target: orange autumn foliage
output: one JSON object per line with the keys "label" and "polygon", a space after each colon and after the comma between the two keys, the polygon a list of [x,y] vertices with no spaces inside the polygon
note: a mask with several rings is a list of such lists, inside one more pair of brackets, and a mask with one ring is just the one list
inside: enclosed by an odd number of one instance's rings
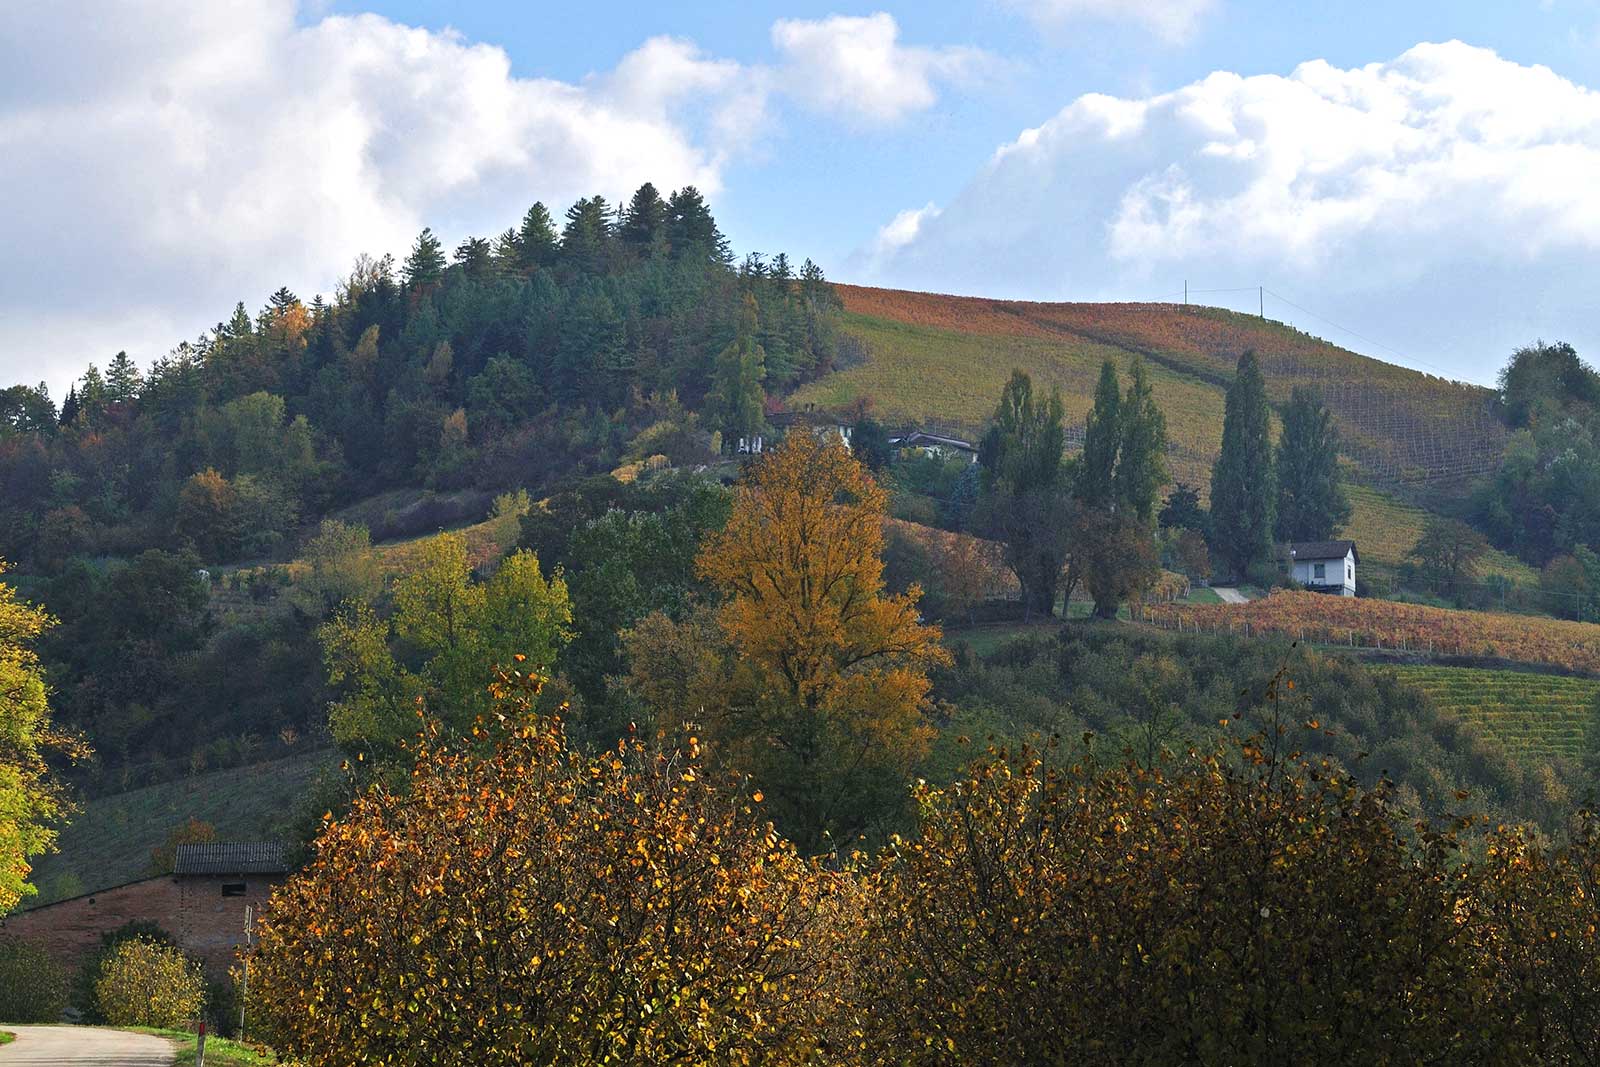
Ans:
{"label": "orange autumn foliage", "polygon": [[358,799],[347,817],[326,821],[312,865],[278,890],[262,923],[250,973],[255,1003],[264,1007],[276,1049],[312,1067],[364,1063],[437,1067],[688,1063],[730,1067],[816,1063],[839,1023],[841,991],[834,966],[855,900],[850,879],[808,863],[763,819],[759,794],[746,794],[737,780],[716,782],[691,751],[663,753],[633,741],[591,756],[569,746],[559,721],[528,713],[538,682],[514,676],[497,684],[497,725],[477,730],[480,742],[495,736],[491,753],[449,745],[425,730],[407,791],[377,787]]}

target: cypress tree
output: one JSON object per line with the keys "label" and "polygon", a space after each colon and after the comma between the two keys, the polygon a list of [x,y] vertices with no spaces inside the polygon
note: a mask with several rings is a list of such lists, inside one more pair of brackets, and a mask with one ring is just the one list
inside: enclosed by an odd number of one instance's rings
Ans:
{"label": "cypress tree", "polygon": [[1169,480],[1165,460],[1166,432],[1164,416],[1156,404],[1143,360],[1136,358],[1133,362],[1129,387],[1120,407],[1121,439],[1114,479],[1117,506],[1148,526],[1154,514],[1158,492]]}
{"label": "cypress tree", "polygon": [[1350,518],[1351,506],[1341,486],[1338,459],[1340,440],[1331,412],[1313,390],[1296,387],[1283,416],[1283,427],[1277,455],[1277,537],[1284,541],[1325,540]]}
{"label": "cypress tree", "polygon": [[746,295],[735,340],[718,355],[714,369],[714,386],[710,398],[725,440],[758,432],[764,421],[763,405],[765,397],[762,385],[765,375],[765,353],[756,338],[758,324],[756,306],[752,297]]}
{"label": "cypress tree", "polygon": [[1245,578],[1252,566],[1270,559],[1275,522],[1276,480],[1270,436],[1270,411],[1264,381],[1254,351],[1247,350],[1240,358],[1235,377],[1227,390],[1221,451],[1212,472],[1211,503],[1213,547],[1231,565],[1237,577]]}
{"label": "cypress tree", "polygon": [[1083,450],[1078,469],[1076,493],[1079,500],[1091,508],[1105,507],[1114,503],[1116,491],[1114,479],[1122,433],[1120,421],[1120,384],[1115,366],[1109,359],[1103,364],[1091,411],[1088,417]]}

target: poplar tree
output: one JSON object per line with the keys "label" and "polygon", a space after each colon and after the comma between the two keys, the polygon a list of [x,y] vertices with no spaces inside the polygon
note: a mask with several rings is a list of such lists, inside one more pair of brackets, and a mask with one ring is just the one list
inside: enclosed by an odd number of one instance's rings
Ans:
{"label": "poplar tree", "polygon": [[1062,401],[1057,390],[1046,401],[1036,401],[1029,376],[1016,369],[1004,390],[994,416],[980,446],[983,492],[975,512],[976,525],[985,535],[1002,542],[1006,564],[1018,578],[1026,613],[1052,614],[1066,559],[1074,506],[1071,481],[1061,461],[1064,442]]}
{"label": "poplar tree", "polygon": [[1159,491],[1169,480],[1165,461],[1166,431],[1164,415],[1156,404],[1143,360],[1136,358],[1132,364],[1128,389],[1120,407],[1120,445],[1114,479],[1115,495],[1119,509],[1130,514],[1148,527],[1154,514]]}
{"label": "poplar tree", "polygon": [[1106,507],[1114,502],[1116,490],[1114,480],[1122,432],[1119,419],[1120,399],[1120,384],[1115,365],[1109,360],[1103,363],[1085,433],[1084,445],[1078,468],[1076,494],[1080,502],[1091,508]]}
{"label": "poplar tree", "polygon": [[1277,455],[1276,472],[1278,490],[1276,532],[1281,541],[1326,540],[1351,517],[1351,505],[1341,486],[1338,459],[1340,438],[1331,413],[1314,390],[1296,387],[1283,414],[1283,428]]}
{"label": "poplar tree", "polygon": [[1221,451],[1212,471],[1211,502],[1213,545],[1239,578],[1245,577],[1252,566],[1270,559],[1275,522],[1276,481],[1270,432],[1270,409],[1260,368],[1253,350],[1247,350],[1240,358],[1234,380],[1227,390]]}

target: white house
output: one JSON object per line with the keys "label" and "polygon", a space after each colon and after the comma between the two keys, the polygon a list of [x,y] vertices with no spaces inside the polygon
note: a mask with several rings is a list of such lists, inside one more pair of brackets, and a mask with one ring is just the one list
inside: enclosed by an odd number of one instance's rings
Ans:
{"label": "white house", "polygon": [[1281,546],[1280,557],[1291,578],[1310,590],[1352,597],[1356,595],[1356,568],[1360,560],[1355,542],[1348,540],[1314,542],[1295,542]]}

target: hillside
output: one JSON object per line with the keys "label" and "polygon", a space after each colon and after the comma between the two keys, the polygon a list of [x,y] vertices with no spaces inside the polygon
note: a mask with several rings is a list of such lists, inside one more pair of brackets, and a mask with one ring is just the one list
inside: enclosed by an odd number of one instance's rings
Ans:
{"label": "hillside", "polygon": [[[1220,446],[1225,386],[1241,351],[1256,349],[1274,401],[1284,401],[1296,385],[1316,386],[1339,421],[1352,478],[1371,487],[1354,495],[1356,512],[1346,533],[1368,547],[1367,558],[1386,570],[1397,565],[1419,531],[1425,513],[1401,499],[1458,493],[1470,479],[1491,470],[1505,446],[1506,429],[1488,412],[1489,390],[1426,375],[1351,352],[1281,324],[1219,309],[1162,304],[1046,304],[938,295],[837,285],[845,310],[844,327],[864,348],[864,359],[801,387],[788,398],[792,406],[840,407],[868,397],[885,421],[938,425],[976,436],[1014,367],[1063,392],[1070,444],[1080,442],[1100,364],[1109,358],[1124,370],[1136,354],[1145,357],[1168,427],[1172,478],[1208,490],[1210,468]],[[1529,582],[1532,573],[1511,558],[1497,554],[1486,561],[1485,571]]]}
{"label": "hillside", "polygon": [[1476,725],[1512,754],[1537,765],[1556,757],[1581,760],[1594,744],[1597,717],[1596,700],[1600,695],[1600,681],[1579,677],[1534,674],[1518,671],[1407,665],[1392,669],[1397,678],[1427,694],[1439,709]]}
{"label": "hillside", "polygon": [[249,840],[278,834],[278,827],[293,815],[295,807],[317,779],[336,760],[329,752],[311,752],[241,768],[216,771],[87,801],[59,837],[59,852],[38,859],[33,880],[41,894],[24,905],[29,906],[90,892],[142,878],[150,873],[151,849],[161,844],[172,830],[192,818],[213,824],[221,840]]}

